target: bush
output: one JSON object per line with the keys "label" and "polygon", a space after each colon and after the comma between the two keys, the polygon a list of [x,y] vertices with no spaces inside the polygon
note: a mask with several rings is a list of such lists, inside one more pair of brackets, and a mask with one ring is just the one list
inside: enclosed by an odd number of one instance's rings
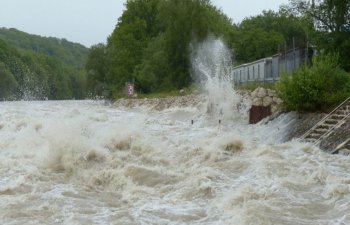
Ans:
{"label": "bush", "polygon": [[277,89],[281,98],[284,102],[286,107],[291,110],[308,111],[315,111],[319,110],[323,111],[335,106],[350,96],[350,74],[347,73],[339,67],[339,54],[326,54],[328,55],[319,56],[314,58],[312,66],[305,66],[295,72],[290,76],[284,74],[277,85]]}

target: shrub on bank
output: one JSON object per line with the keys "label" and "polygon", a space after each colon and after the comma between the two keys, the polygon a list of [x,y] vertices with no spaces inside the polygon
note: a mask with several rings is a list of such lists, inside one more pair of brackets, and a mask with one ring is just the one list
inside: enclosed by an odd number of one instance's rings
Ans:
{"label": "shrub on bank", "polygon": [[295,72],[290,76],[285,74],[277,84],[277,88],[280,98],[283,100],[286,107],[291,110],[308,111],[315,111],[319,110],[323,111],[335,106],[350,96],[350,75],[340,68],[338,63],[339,59],[339,54],[328,54],[316,57],[315,57],[311,66],[305,66]]}

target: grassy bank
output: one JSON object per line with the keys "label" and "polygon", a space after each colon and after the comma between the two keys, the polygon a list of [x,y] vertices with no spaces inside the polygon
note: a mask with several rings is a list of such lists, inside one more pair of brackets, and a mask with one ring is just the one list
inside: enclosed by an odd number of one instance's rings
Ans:
{"label": "grassy bank", "polygon": [[242,90],[253,91],[258,88],[261,87],[267,89],[276,90],[276,83],[270,82],[260,82],[254,81],[252,82],[248,82],[240,85],[236,85],[235,88],[235,90]]}

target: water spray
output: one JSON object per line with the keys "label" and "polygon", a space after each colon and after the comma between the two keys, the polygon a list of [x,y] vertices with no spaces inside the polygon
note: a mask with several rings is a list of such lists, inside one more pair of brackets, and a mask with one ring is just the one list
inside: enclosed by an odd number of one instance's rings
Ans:
{"label": "water spray", "polygon": [[234,113],[240,100],[233,87],[233,83],[231,78],[233,65],[231,51],[224,43],[221,39],[210,37],[204,41],[193,45],[191,59],[193,71],[192,75],[194,79],[200,83],[208,94],[208,98],[207,113],[214,119],[219,117],[226,120],[232,120],[234,116]]}

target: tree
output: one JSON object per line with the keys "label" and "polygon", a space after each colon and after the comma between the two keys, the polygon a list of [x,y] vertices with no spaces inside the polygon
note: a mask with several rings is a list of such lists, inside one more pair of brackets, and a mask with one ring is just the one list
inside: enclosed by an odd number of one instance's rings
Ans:
{"label": "tree", "polygon": [[125,82],[134,80],[141,91],[146,92],[162,91],[166,90],[179,89],[189,85],[191,81],[190,70],[190,43],[203,40],[209,34],[221,36],[226,40],[232,39],[233,34],[231,21],[222,12],[211,5],[209,0],[129,0],[126,4],[126,9],[118,22],[117,26],[108,40],[105,57],[106,73],[106,81],[113,96],[122,90]]}
{"label": "tree", "polygon": [[122,89],[125,82],[133,80],[133,76],[136,66],[141,63],[143,55],[143,51],[147,46],[152,37],[159,32],[159,25],[157,22],[157,7],[159,0],[128,0],[126,3],[126,9],[118,21],[116,28],[108,39],[107,41],[106,58],[107,71],[106,75],[106,79],[111,97],[117,95]]}
{"label": "tree", "polygon": [[308,25],[307,21],[301,18],[294,16],[283,10],[278,11],[280,12],[264,11],[260,15],[244,19],[241,23],[236,26],[238,30],[237,35],[238,38],[234,40],[234,45],[237,60],[241,62],[247,62],[270,56],[277,53],[280,46],[286,47],[290,50],[293,46],[302,48],[306,47],[307,39],[307,35],[306,28]]}
{"label": "tree", "polygon": [[276,54],[278,51],[278,46],[284,44],[285,40],[282,34],[274,31],[269,32],[264,30],[260,28],[251,28],[253,29],[248,29],[240,32],[238,35],[240,37],[238,43],[237,41],[235,49],[236,55],[235,53],[236,59],[240,62],[250,62]]}
{"label": "tree", "polygon": [[17,83],[16,80],[12,74],[9,70],[4,63],[0,62],[0,99],[8,99],[15,96],[13,96],[13,95],[17,87]]}
{"label": "tree", "polygon": [[165,39],[164,35],[160,35],[151,40],[148,46],[144,52],[144,56],[140,65],[136,66],[134,74],[137,83],[136,84],[140,91],[144,93],[148,93],[158,91],[162,91],[170,89],[172,84],[168,75],[171,74],[171,70],[168,56],[165,50]]}
{"label": "tree", "polygon": [[94,96],[107,96],[106,89],[107,85],[106,76],[107,69],[106,68],[106,46],[103,44],[96,44],[98,45],[94,45],[90,48],[85,68],[87,72],[87,88],[91,93]]}
{"label": "tree", "polygon": [[207,36],[209,32],[214,30],[210,29],[210,20],[208,10],[210,6],[210,2],[207,0],[175,0],[171,1],[164,1],[160,2],[159,19],[164,22],[166,29],[164,34],[165,36],[165,51],[169,60],[170,71],[167,75],[171,85],[175,88],[181,88],[190,84],[191,76],[189,75],[190,61],[189,57],[190,53],[189,49],[191,41],[194,40],[201,41]]}
{"label": "tree", "polygon": [[314,23],[315,32],[310,33],[314,43],[319,50],[323,50],[327,52],[339,52],[340,56],[340,62],[343,68],[350,71],[350,0],[314,0],[310,1],[302,0],[291,0],[290,9],[295,15],[302,16],[310,20]]}

